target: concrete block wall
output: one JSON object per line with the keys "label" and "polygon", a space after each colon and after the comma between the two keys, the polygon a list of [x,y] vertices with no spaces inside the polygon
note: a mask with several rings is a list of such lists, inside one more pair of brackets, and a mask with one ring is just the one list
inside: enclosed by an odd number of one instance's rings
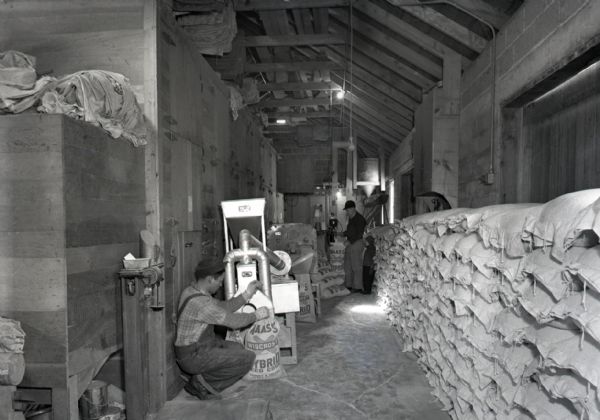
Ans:
{"label": "concrete block wall", "polygon": [[511,18],[497,36],[496,70],[497,74],[496,95],[495,166],[497,175],[495,184],[485,185],[480,179],[488,170],[490,162],[491,100],[491,83],[492,75],[490,63],[491,44],[463,74],[461,85],[460,141],[459,158],[459,207],[481,206],[503,202],[503,169],[515,170],[506,162],[514,156],[501,156],[500,138],[503,130],[501,114],[503,106],[550,75],[581,54],[594,43],[600,33],[600,2],[592,0],[528,0]]}

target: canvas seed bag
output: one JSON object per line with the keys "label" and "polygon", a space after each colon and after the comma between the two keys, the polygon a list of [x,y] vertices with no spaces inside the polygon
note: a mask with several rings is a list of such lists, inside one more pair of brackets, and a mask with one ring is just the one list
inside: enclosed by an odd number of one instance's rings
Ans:
{"label": "canvas seed bag", "polygon": [[268,318],[256,321],[245,334],[245,348],[254,352],[256,357],[252,368],[245,377],[246,379],[255,380],[275,379],[285,376],[285,372],[280,362],[280,350],[278,337],[280,326],[272,313]]}

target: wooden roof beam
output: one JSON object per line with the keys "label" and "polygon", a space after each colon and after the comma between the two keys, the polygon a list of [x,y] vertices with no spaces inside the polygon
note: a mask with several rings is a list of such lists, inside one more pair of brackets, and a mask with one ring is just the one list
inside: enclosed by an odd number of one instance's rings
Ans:
{"label": "wooden roof beam", "polygon": [[288,106],[306,106],[321,105],[325,106],[331,103],[336,104],[340,104],[342,101],[334,97],[333,98],[323,97],[319,97],[317,98],[307,98],[297,99],[293,98],[277,99],[272,99],[264,100],[256,104],[252,105],[253,106],[261,108],[266,108]]}
{"label": "wooden roof beam", "polygon": [[278,90],[283,91],[302,91],[309,90],[313,91],[316,90],[320,91],[335,90],[341,90],[341,88],[338,84],[331,82],[289,82],[285,83],[274,83],[258,84],[257,87],[259,91],[274,91]]}
{"label": "wooden roof beam", "polygon": [[[377,133],[368,127],[353,118],[352,128],[355,135],[364,139],[368,139],[372,143],[377,145],[377,147],[383,147],[387,150],[392,151],[397,147],[397,144],[392,142],[388,136]],[[345,116],[342,120],[345,125],[349,127],[349,118]]]}
{"label": "wooden roof beam", "polygon": [[389,111],[383,107],[378,106],[359,98],[348,90],[344,98],[353,105],[354,109],[359,109],[370,115],[374,120],[386,125],[395,130],[399,131],[403,129],[410,130],[413,126],[412,122],[394,113]]}
{"label": "wooden roof beam", "polygon": [[[434,80],[441,80],[442,76],[442,68],[443,60],[438,56],[433,55],[426,50],[417,46],[409,40],[403,39],[397,33],[385,26],[385,24],[372,18],[359,10],[353,13],[352,21],[355,43],[357,39],[361,39],[366,42],[375,43],[382,46],[410,68],[419,72]],[[330,14],[342,22],[349,22],[349,12],[344,9],[333,9]],[[417,48],[411,48],[410,43]]]}
{"label": "wooden roof beam", "polygon": [[[369,128],[380,136],[386,138],[390,142],[397,145],[411,131],[403,128],[396,130],[391,128],[386,124],[380,122],[373,119],[372,116],[357,107],[353,107],[352,114],[353,121],[356,121],[364,126]],[[347,105],[346,105],[344,105],[348,115],[350,110]]]}
{"label": "wooden roof beam", "polygon": [[284,62],[272,63],[268,62],[264,63],[246,63],[244,69],[244,73],[271,72],[304,71],[331,70],[342,70],[338,64],[332,61],[304,61],[300,62]]}
{"label": "wooden roof beam", "polygon": [[[380,44],[370,40],[366,37],[355,32],[354,39],[354,43],[355,51],[359,51],[366,56],[393,71],[406,80],[418,87],[427,89],[433,85],[437,79],[428,73],[424,73],[408,65],[400,58]],[[330,27],[339,33],[346,33],[346,26],[332,16]]]}
{"label": "wooden roof beam", "polygon": [[[412,109],[416,108],[421,101],[422,97],[422,93],[420,87],[404,79],[392,70],[372,60],[368,57],[357,51],[353,53],[353,75],[360,78],[370,85],[374,86],[382,92],[387,92],[395,97],[400,102]],[[327,56],[341,65],[345,63],[345,52],[343,48],[331,46],[327,48]]]}
{"label": "wooden roof beam", "polygon": [[462,55],[465,54],[472,60],[476,57],[476,52],[466,49],[459,51],[455,51],[443,43],[431,37],[419,29],[412,26],[402,19],[403,13],[402,9],[394,6],[386,0],[358,0],[353,3],[355,9],[377,22],[385,28],[396,33],[407,40],[434,55],[442,59],[449,51],[457,52]]}
{"label": "wooden roof beam", "polygon": [[453,3],[460,7],[467,10],[490,24],[497,29],[502,28],[510,16],[497,8],[489,4],[482,0],[452,0]]}
{"label": "wooden roof beam", "polygon": [[343,36],[332,34],[303,34],[299,35],[290,34],[286,35],[271,35],[247,36],[243,38],[243,45],[246,47],[286,47],[293,46],[316,45],[336,45],[345,44],[346,40]]}
{"label": "wooden roof beam", "polygon": [[473,32],[430,7],[400,7],[404,0],[386,0],[402,10],[403,14],[402,19],[426,33],[438,37],[442,36],[446,43],[450,45],[456,42],[469,48],[478,54],[482,52],[488,42],[486,37]]}
{"label": "wooden roof beam", "polygon": [[275,10],[280,10],[304,8],[319,8],[342,7],[347,7],[349,4],[349,0],[284,0],[234,0],[234,9],[237,11],[252,11]]}
{"label": "wooden roof beam", "polygon": [[[392,99],[365,85],[357,78],[353,76],[352,85],[347,80],[346,83],[347,89],[354,93],[359,97],[372,103],[379,107],[392,111],[408,121],[412,122],[413,116],[413,111]],[[337,73],[332,73],[331,76],[333,81],[340,85],[343,84],[343,79],[341,75]]]}
{"label": "wooden roof beam", "polygon": [[[268,118],[277,119],[309,118],[331,118],[329,117],[337,118],[338,113],[334,111],[307,111],[309,112],[270,112],[267,114]],[[333,110],[336,108],[331,108]]]}

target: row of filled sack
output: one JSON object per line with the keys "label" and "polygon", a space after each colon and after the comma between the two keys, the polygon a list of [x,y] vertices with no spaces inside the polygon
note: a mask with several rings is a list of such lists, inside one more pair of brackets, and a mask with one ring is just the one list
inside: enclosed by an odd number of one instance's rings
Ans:
{"label": "row of filled sack", "polygon": [[453,232],[468,233],[477,232],[485,246],[504,250],[510,258],[522,256],[533,247],[549,247],[553,256],[560,261],[568,249],[574,246],[586,246],[597,244],[600,231],[600,189],[591,189],[563,195],[544,204],[514,204],[496,205],[474,209],[461,208],[415,216],[398,221],[398,226],[403,228],[409,235],[422,228],[439,236]]}
{"label": "row of filled sack", "polygon": [[[497,294],[510,302],[519,302],[540,321],[554,317],[561,318],[572,315],[573,320],[581,323],[583,329],[589,329],[593,336],[600,337],[594,321],[600,288],[600,245],[592,248],[574,248],[566,254],[574,260],[558,263],[542,250],[536,250],[523,259],[502,258],[492,252],[485,255],[481,254],[472,258],[451,261],[432,258],[420,251],[404,250],[404,255],[384,261],[385,255],[379,257],[378,264],[382,266],[384,272],[391,266],[397,268],[401,267],[402,284],[410,283],[413,278],[422,280],[431,277],[435,279],[439,277],[452,282],[454,292],[457,284],[470,288],[472,297],[475,291],[491,305],[493,299],[492,295]],[[459,304],[470,292],[458,287]]]}
{"label": "row of filled sack", "polygon": [[[537,351],[535,346],[527,342],[519,344],[515,343],[510,344],[497,340],[492,344],[473,346],[468,337],[478,336],[485,337],[485,332],[481,328],[467,329],[464,325],[478,325],[463,316],[463,328],[455,326],[447,316],[440,313],[434,313],[432,322],[427,316],[422,316],[415,322],[407,321],[399,330],[405,334],[412,328],[413,332],[409,332],[411,347],[406,349],[419,352],[427,358],[425,365],[434,370],[432,360],[441,351],[435,352],[430,349],[435,345],[442,349],[445,355],[454,351],[454,357],[445,359],[454,369],[462,367],[462,382],[449,381],[462,395],[470,395],[465,389],[466,384],[479,384],[477,389],[482,390],[489,386],[492,379],[498,393],[504,396],[502,405],[496,398],[493,406],[486,408],[498,414],[498,418],[510,418],[505,416],[520,401],[540,401],[539,397],[531,398],[531,392],[521,389],[523,384],[528,384],[529,380],[522,382],[524,378],[532,376],[523,374],[526,369],[533,369],[537,379],[546,389],[547,399],[536,407],[524,406],[534,413],[541,413],[543,407],[550,407],[554,404],[565,405],[556,398],[565,398],[571,400],[573,406],[565,408],[570,412],[586,413],[588,418],[596,418],[598,411],[598,399],[589,396],[591,384],[575,376],[568,369],[562,369],[563,373],[556,373],[561,370],[546,361],[546,367],[551,366],[552,371],[538,371],[539,360],[545,360]],[[471,389],[473,395],[467,400],[474,401],[482,398],[482,394]],[[470,376],[464,376],[470,366],[475,368]],[[487,382],[481,382],[480,377],[487,377]],[[562,415],[549,418],[569,418]],[[464,418],[465,413],[461,411],[460,418]],[[407,311],[411,310],[410,305],[406,305]],[[553,413],[562,413],[554,408]]]}
{"label": "row of filled sack", "polygon": [[[522,335],[521,330],[525,329],[540,328],[549,323],[556,325],[560,319],[563,328],[569,328],[571,340],[574,344],[591,342],[591,346],[586,344],[572,352],[557,365],[564,367],[574,366],[587,359],[582,353],[593,359],[600,357],[597,348],[598,343],[597,326],[594,321],[599,311],[586,311],[579,303],[582,296],[575,294],[570,297],[572,304],[567,300],[554,306],[557,313],[559,307],[563,318],[554,316],[543,323],[524,310],[530,301],[526,299],[519,299],[526,305],[514,307],[506,307],[497,300],[488,302],[462,286],[455,287],[448,284],[439,284],[439,279],[432,279],[430,283],[416,282],[409,284],[403,282],[396,286],[389,287],[388,299],[392,300],[391,307],[413,310],[412,316],[416,317],[427,310],[435,310],[452,320],[457,327],[465,331],[465,337],[491,338],[493,333],[499,332],[513,341]],[[534,338],[533,343],[549,350],[546,354],[553,354],[552,344]],[[588,305],[595,308],[599,301],[597,295],[591,300],[592,293],[588,297]],[[471,343],[484,352],[489,343],[481,341]],[[385,273],[379,271],[378,278],[380,290],[385,284]],[[586,379],[595,382],[596,374],[593,369],[587,371]],[[542,291],[531,292],[534,297],[544,296],[548,299],[548,295]],[[470,314],[479,322],[470,323],[466,314]],[[556,333],[555,328],[549,328],[550,333],[561,337],[565,335]],[[463,326],[471,324],[467,331]],[[475,330],[475,334],[469,334],[470,330]],[[420,299],[410,298],[419,295]],[[586,338],[586,331],[590,332]],[[404,296],[409,298],[403,301]]]}
{"label": "row of filled sack", "polygon": [[[429,305],[431,305],[432,300],[431,297],[427,300],[429,301]],[[386,272],[384,270],[383,273],[380,269],[380,273],[382,273],[382,274]],[[410,293],[417,293],[414,290]],[[379,277],[381,277],[380,275]],[[447,293],[447,290],[446,291]]]}

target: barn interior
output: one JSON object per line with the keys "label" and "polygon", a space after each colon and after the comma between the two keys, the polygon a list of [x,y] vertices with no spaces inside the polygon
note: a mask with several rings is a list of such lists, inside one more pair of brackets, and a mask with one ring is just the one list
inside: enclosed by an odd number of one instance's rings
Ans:
{"label": "barn interior", "polygon": [[[600,124],[600,1],[589,0],[0,0],[0,420],[293,419],[600,419],[600,215]],[[281,377],[264,380],[243,379],[214,400],[200,400],[184,390],[187,379],[173,352],[181,293],[193,283],[196,264],[217,257],[241,279],[243,264],[250,264],[272,306],[280,327]],[[348,201],[353,201],[375,243],[375,280],[371,294],[350,293],[344,256]],[[232,299],[236,279],[216,296]]]}

